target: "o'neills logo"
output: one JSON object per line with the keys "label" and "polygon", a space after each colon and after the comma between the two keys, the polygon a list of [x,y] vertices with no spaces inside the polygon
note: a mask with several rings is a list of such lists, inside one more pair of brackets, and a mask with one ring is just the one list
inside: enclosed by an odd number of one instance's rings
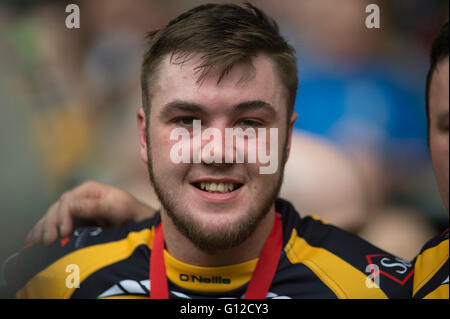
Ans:
{"label": "o'neills logo", "polygon": [[180,280],[186,282],[191,282],[195,283],[195,282],[211,284],[231,284],[231,279],[229,278],[224,278],[220,276],[216,276],[206,277],[200,275],[198,276],[190,274],[180,274],[179,277]]}

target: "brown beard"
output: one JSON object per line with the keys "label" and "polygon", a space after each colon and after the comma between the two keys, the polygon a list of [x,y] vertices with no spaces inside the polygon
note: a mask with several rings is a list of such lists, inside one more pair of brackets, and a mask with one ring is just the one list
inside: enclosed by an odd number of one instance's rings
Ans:
{"label": "brown beard", "polygon": [[[219,233],[203,231],[201,225],[194,220],[190,219],[184,214],[179,213],[183,211],[182,205],[178,204],[171,195],[162,189],[156,180],[153,170],[151,156],[151,147],[149,143],[149,138],[147,138],[147,143],[148,147],[147,151],[148,161],[147,165],[151,182],[162,206],[173,223],[181,233],[197,247],[204,252],[208,254],[213,255],[219,251],[239,246],[241,244],[250,237],[270,210],[281,189],[287,154],[286,148],[288,138],[286,137],[284,145],[279,177],[277,181],[274,185],[270,185],[271,190],[267,196],[263,196],[263,201],[260,203],[255,203],[252,207],[252,211],[248,212],[242,220],[237,224]],[[208,165],[206,164],[197,164],[200,165]]]}

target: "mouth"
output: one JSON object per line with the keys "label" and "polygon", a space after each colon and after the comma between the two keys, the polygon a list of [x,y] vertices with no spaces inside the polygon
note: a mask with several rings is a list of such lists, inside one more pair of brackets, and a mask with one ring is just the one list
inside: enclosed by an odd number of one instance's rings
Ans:
{"label": "mouth", "polygon": [[215,182],[217,181],[197,181],[199,182],[190,183],[199,190],[203,192],[212,193],[217,193],[222,194],[231,193],[236,191],[243,186],[243,183],[227,181]]}

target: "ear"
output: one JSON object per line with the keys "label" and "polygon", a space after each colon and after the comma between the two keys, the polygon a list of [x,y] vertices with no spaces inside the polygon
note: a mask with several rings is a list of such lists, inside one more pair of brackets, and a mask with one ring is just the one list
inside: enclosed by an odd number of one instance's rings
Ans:
{"label": "ear", "polygon": [[144,110],[141,106],[137,113],[137,119],[139,138],[140,152],[140,156],[142,160],[146,163],[148,163],[147,143],[146,138],[146,134],[147,130],[146,125],[146,118]]}
{"label": "ear", "polygon": [[286,163],[289,158],[291,146],[292,141],[293,129],[296,119],[297,121],[298,115],[295,111],[294,111],[291,116],[289,124],[288,135],[288,141],[286,146],[287,150],[286,149],[287,154],[286,159]]}

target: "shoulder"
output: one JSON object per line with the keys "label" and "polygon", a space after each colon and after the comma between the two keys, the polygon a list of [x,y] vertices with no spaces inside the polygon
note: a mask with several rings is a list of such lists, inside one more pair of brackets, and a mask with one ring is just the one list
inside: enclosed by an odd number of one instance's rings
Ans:
{"label": "shoulder", "polygon": [[414,260],[414,279],[413,294],[414,298],[449,298],[448,282],[449,274],[449,231],[448,229],[440,235],[430,240],[424,245],[419,254]]}
{"label": "shoulder", "polygon": [[[355,235],[329,224],[324,221],[314,217],[307,216],[302,218],[298,217],[286,235],[284,249],[286,256],[292,264],[302,264],[308,267],[318,278],[323,283],[329,287],[338,298],[406,298],[410,296],[412,285],[412,277],[413,273],[412,264],[387,252],[375,246]],[[296,211],[292,209],[289,214]]]}
{"label": "shoulder", "polygon": [[83,227],[76,229],[71,236],[61,239],[49,247],[38,244],[30,247],[26,247],[5,262],[4,267],[4,279],[11,296],[22,298],[69,298],[74,291],[72,286],[65,284],[69,275],[75,271],[82,281],[101,269],[125,259],[137,249],[150,249],[152,242],[155,227],[159,222],[159,215],[138,223],[128,223],[115,228]]}

